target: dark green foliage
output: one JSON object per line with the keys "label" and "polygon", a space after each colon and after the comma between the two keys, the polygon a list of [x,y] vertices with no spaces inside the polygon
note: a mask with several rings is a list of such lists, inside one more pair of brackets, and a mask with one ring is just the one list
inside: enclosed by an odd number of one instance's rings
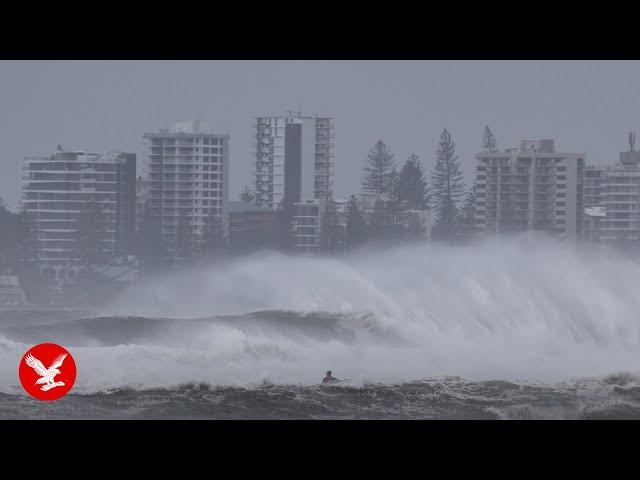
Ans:
{"label": "dark green foliage", "polygon": [[384,203],[380,198],[375,203],[368,225],[368,235],[372,240],[380,241],[386,238],[387,213]]}
{"label": "dark green foliage", "polygon": [[482,146],[483,151],[490,152],[496,152],[498,149],[498,145],[495,137],[489,127],[485,126],[483,133]]}
{"label": "dark green foliage", "polygon": [[329,199],[325,204],[322,217],[321,234],[321,247],[328,253],[335,253],[344,247],[345,239],[345,233],[344,229],[339,223],[337,208],[335,201],[333,199]]}
{"label": "dark green foliage", "polygon": [[212,208],[211,212],[206,219],[201,244],[201,254],[206,257],[219,256],[224,254],[227,246],[223,228],[222,219],[221,215],[216,214]]}
{"label": "dark green foliage", "polygon": [[406,202],[406,209],[419,210],[427,209],[428,199],[428,190],[427,183],[418,155],[412,154],[402,167],[397,184],[397,199],[401,202]]}
{"label": "dark green foliage", "polygon": [[197,241],[193,226],[190,219],[186,213],[181,213],[178,217],[178,223],[176,231],[175,250],[175,255],[179,261],[187,261],[192,259],[196,255]]}
{"label": "dark green foliage", "polygon": [[476,222],[475,218],[476,198],[474,189],[471,189],[466,195],[462,206],[461,217],[460,233],[464,241],[470,241],[476,232]]}
{"label": "dark green foliage", "polygon": [[421,222],[420,219],[417,215],[411,216],[411,218],[407,227],[406,234],[406,239],[412,242],[425,240],[426,228]]}
{"label": "dark green foliage", "polygon": [[255,199],[255,195],[249,186],[245,186],[243,190],[240,195],[241,200],[249,203],[253,203]]}
{"label": "dark green foliage", "polygon": [[351,195],[347,203],[346,208],[346,246],[351,249],[355,248],[361,245],[366,241],[367,235],[367,226],[359,203],[355,195]]}
{"label": "dark green foliage", "polygon": [[432,175],[432,184],[435,214],[435,222],[432,235],[434,239],[444,240],[450,243],[454,242],[458,231],[459,213],[458,203],[464,192],[463,177],[458,156],[455,152],[455,145],[449,132],[445,128],[441,134],[436,157],[436,163]]}
{"label": "dark green foliage", "polygon": [[26,216],[24,213],[16,214],[8,210],[0,198],[0,274],[4,271],[17,271],[20,261],[20,255],[21,249],[25,247],[25,243],[28,227],[26,221]]}
{"label": "dark green foliage", "polygon": [[375,203],[368,226],[368,235],[370,239],[380,244],[388,244],[403,237],[403,227],[398,221],[398,217],[399,209],[398,202],[394,201],[385,201],[378,199]]}
{"label": "dark green foliage", "polygon": [[293,249],[294,245],[294,231],[292,223],[295,210],[294,204],[285,199],[278,205],[277,228],[277,244],[279,249],[283,251],[289,251]]}
{"label": "dark green foliage", "polygon": [[76,220],[75,245],[75,257],[80,259],[81,263],[86,266],[90,266],[102,264],[109,260],[113,253],[106,241],[113,236],[108,231],[108,215],[103,205],[95,201],[89,201],[83,207]]}
{"label": "dark green foliage", "polygon": [[394,157],[390,150],[382,140],[379,140],[370,151],[363,167],[363,172],[362,187],[365,192],[376,193],[382,195],[391,194],[393,187]]}
{"label": "dark green foliage", "polygon": [[154,214],[148,203],[145,208],[140,230],[137,234],[136,239],[136,248],[135,253],[141,264],[142,270],[147,271],[152,271],[165,266],[167,254],[163,240],[160,217]]}

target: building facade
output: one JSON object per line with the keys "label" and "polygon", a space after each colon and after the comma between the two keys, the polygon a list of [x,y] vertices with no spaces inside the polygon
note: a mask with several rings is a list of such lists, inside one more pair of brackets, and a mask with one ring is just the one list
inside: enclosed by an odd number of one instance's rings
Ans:
{"label": "building facade", "polygon": [[97,205],[105,222],[102,242],[106,255],[113,256],[128,253],[132,247],[135,227],[135,199],[136,155],[121,152],[90,153],[83,151],[65,151],[60,146],[53,155],[46,157],[25,157],[23,168],[23,189],[22,206],[28,217],[33,239],[33,258],[41,267],[74,265],[80,263],[77,246],[78,238],[78,222],[81,215],[89,205]]}
{"label": "building facade", "polygon": [[483,152],[476,155],[476,174],[475,178],[476,200],[475,210],[476,228],[481,231],[490,232],[507,232],[527,230],[538,230],[545,231],[572,242],[581,234],[583,215],[583,183],[585,164],[585,153],[560,153],[555,151],[554,140],[522,140],[519,150],[514,148],[503,151]]}
{"label": "building facade", "polygon": [[595,165],[586,167],[584,191],[585,199],[585,219],[588,227],[584,237],[590,240],[608,243],[625,242],[636,242],[640,240],[640,152],[634,150],[630,140],[631,149],[627,152],[621,152],[618,163],[611,165]]}
{"label": "building facade", "polygon": [[216,216],[221,222],[227,207],[229,174],[229,135],[212,133],[208,125],[199,121],[175,122],[171,129],[161,129],[158,133],[144,133],[144,179],[149,181],[148,191],[153,215],[160,218],[163,239],[170,248],[175,246],[180,221],[186,222],[196,238],[201,237],[210,215]]}
{"label": "building facade", "polygon": [[[335,211],[335,219],[331,220],[326,216],[328,200],[319,199],[296,202],[293,207],[292,224],[293,250],[302,253],[318,253],[333,249],[327,243],[333,243],[333,248],[338,250],[345,245],[345,239],[347,228],[347,199],[332,200]],[[415,210],[407,209],[405,205],[399,205],[396,209],[387,214],[386,221],[390,230],[390,240],[396,240],[400,242],[431,239],[432,217],[430,210]],[[356,196],[366,222],[370,222],[375,210],[376,202],[380,201],[380,195],[372,193],[361,193]],[[334,238],[330,239],[331,234],[326,229],[333,230]]]}
{"label": "building facade", "polygon": [[254,131],[255,162],[253,172],[255,180],[256,204],[275,210],[286,197],[290,203],[330,197],[332,189],[333,157],[333,123],[330,117],[305,117],[298,114],[289,113],[283,116],[255,118]]}
{"label": "building facade", "polygon": [[225,235],[228,239],[229,245],[234,251],[253,250],[263,248],[272,248],[277,245],[278,233],[278,212],[268,208],[254,205],[248,202],[242,201],[230,201],[228,209]]}
{"label": "building facade", "polygon": [[293,246],[294,250],[301,253],[318,253],[321,249],[321,234],[323,214],[325,210],[326,200],[322,199],[316,200],[307,200],[303,202],[295,202],[293,209],[292,226]]}

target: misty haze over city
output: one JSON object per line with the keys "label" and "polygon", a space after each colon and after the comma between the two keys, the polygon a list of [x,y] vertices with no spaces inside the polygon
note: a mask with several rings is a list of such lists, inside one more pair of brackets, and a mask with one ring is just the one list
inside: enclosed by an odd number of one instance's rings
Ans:
{"label": "misty haze over city", "polygon": [[347,196],[359,182],[361,164],[369,149],[379,139],[386,141],[399,161],[416,152],[429,170],[433,164],[439,133],[447,127],[454,137],[465,173],[465,180],[470,183],[474,156],[479,150],[483,125],[490,125],[501,147],[517,146],[522,138],[554,138],[562,151],[587,152],[589,160],[601,164],[613,161],[626,146],[626,132],[634,129],[640,101],[636,93],[640,75],[640,63],[620,61],[341,61],[4,61],[0,63],[0,147],[4,155],[0,167],[0,195],[11,208],[17,208],[21,194],[20,179],[23,157],[47,153],[60,143],[64,148],[94,151],[117,149],[138,154],[141,161],[143,133],[167,127],[177,120],[201,119],[210,123],[215,132],[230,134],[232,141],[230,156],[230,196],[235,198],[250,179],[252,118],[299,110],[308,115],[327,115],[335,118],[335,192],[338,197]]}
{"label": "misty haze over city", "polygon": [[[640,62],[621,61],[1,61],[0,66],[0,342],[0,418],[295,419],[575,419],[640,418],[640,298],[635,292],[640,281],[640,147],[637,143]],[[71,391],[46,407],[26,394],[15,374],[19,363],[50,377],[43,389],[56,389],[51,376],[59,356],[40,367],[28,352],[35,345],[49,342],[65,346],[79,368]]]}

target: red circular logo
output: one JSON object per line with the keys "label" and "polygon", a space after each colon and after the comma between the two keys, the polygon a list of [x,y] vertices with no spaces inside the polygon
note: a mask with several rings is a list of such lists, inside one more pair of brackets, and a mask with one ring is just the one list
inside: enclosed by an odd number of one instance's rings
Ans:
{"label": "red circular logo", "polygon": [[70,353],[62,346],[52,343],[43,343],[30,348],[24,355],[19,366],[19,375],[23,388],[33,397],[39,400],[46,401],[56,400],[67,394],[72,388],[76,378],[76,364]]}

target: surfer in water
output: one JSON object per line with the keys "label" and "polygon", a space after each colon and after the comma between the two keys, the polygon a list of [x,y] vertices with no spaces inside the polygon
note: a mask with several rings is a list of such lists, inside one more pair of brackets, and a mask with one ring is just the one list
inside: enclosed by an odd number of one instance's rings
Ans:
{"label": "surfer in water", "polygon": [[323,385],[325,383],[330,383],[339,382],[340,380],[332,376],[332,371],[327,371],[325,376],[322,381]]}

